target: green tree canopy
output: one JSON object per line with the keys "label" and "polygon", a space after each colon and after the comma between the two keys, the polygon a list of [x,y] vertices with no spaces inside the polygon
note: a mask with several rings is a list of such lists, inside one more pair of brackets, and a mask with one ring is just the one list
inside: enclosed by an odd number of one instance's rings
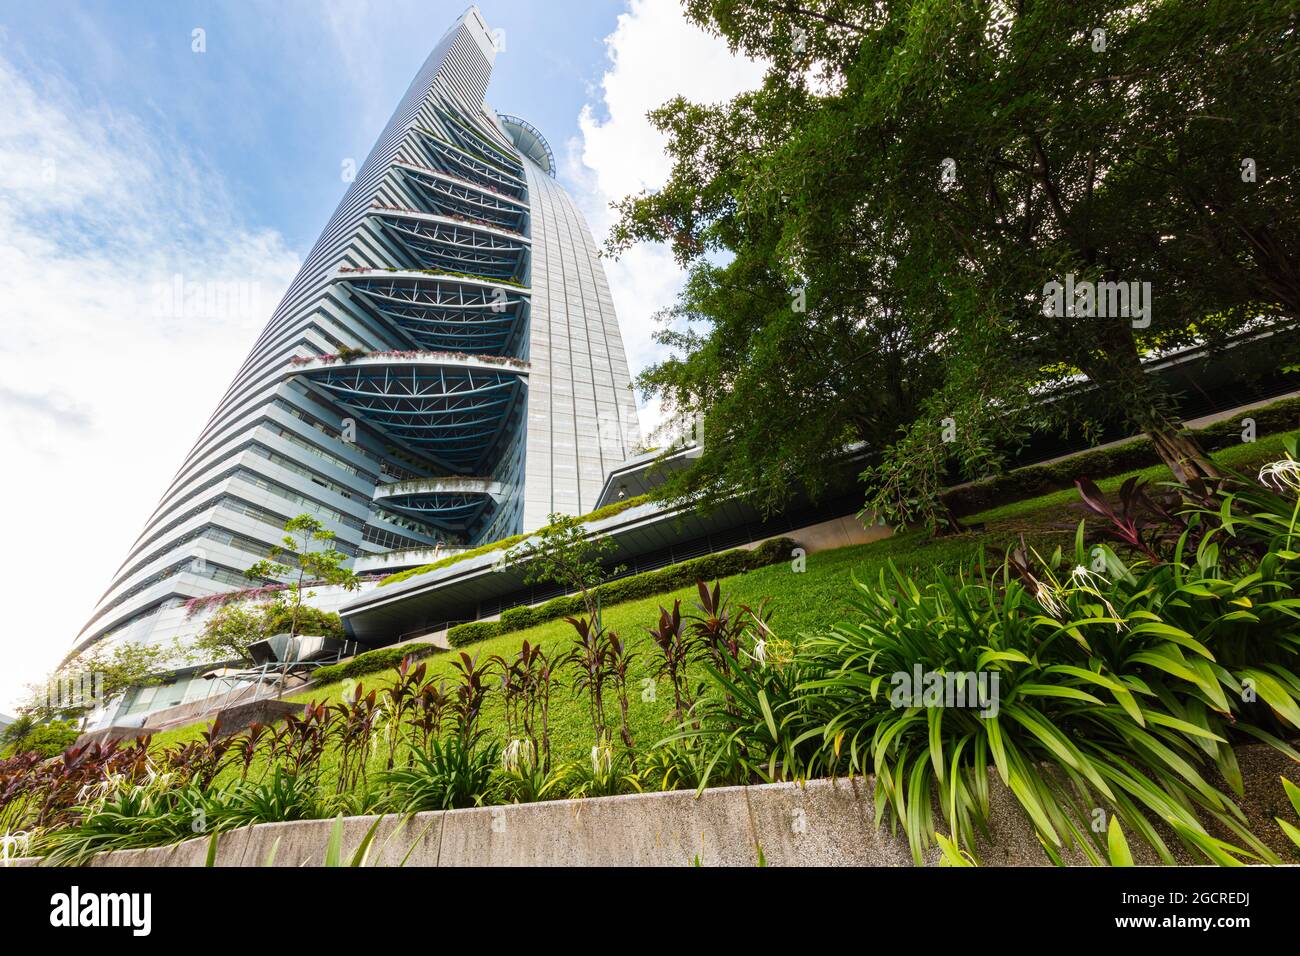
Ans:
{"label": "green tree canopy", "polygon": [[[306,609],[304,599],[314,595],[309,588],[315,585],[331,585],[353,590],[361,586],[351,569],[343,567],[349,556],[333,547],[334,534],[310,514],[301,514],[286,523],[282,544],[274,548],[268,558],[253,565],[244,572],[250,579],[269,579],[290,578],[283,603],[286,612],[275,616],[280,629],[295,637],[300,631]],[[312,623],[321,624],[319,616],[312,616]]]}
{"label": "green tree canopy", "polygon": [[[857,439],[886,454],[884,468],[870,472],[881,505],[898,512],[953,459],[973,475],[998,467],[1000,448],[1030,421],[1051,422],[1052,408],[1034,397],[1079,375],[1087,379],[1092,412],[1118,415],[1151,436],[1162,457],[1180,477],[1214,474],[1213,462],[1180,428],[1172,403],[1141,370],[1141,358],[1156,351],[1201,342],[1215,346],[1257,323],[1291,328],[1300,314],[1300,143],[1294,132],[1300,76],[1294,7],[1275,0],[1175,3],[900,0],[786,3],[773,0],[687,0],[688,15],[770,66],[761,88],[714,107],[673,101],[651,115],[670,138],[673,172],[663,190],[626,199],[610,245],[615,252],[636,241],[666,241],[693,275],[662,339],[679,354],[643,373],[638,384],[676,415],[705,414],[705,447],[698,469],[668,486],[670,495],[743,487],[767,501],[791,475],[816,487],[830,449]],[[1102,309],[1082,298],[1045,315],[1045,295],[1067,279],[1078,288],[1113,282],[1138,293],[1124,316],[1116,284]],[[788,307],[804,291],[806,313]]]}
{"label": "green tree canopy", "polygon": [[524,583],[553,583],[580,594],[592,621],[599,621],[597,599],[592,592],[609,576],[619,573],[620,568],[605,570],[603,562],[616,546],[610,537],[594,535],[589,532],[582,518],[558,513],[549,514],[547,525],[538,531],[536,535],[502,556],[502,561],[522,563],[524,567]]}
{"label": "green tree canopy", "polygon": [[96,644],[60,665],[42,684],[29,685],[27,700],[20,708],[20,713],[42,723],[58,719],[82,720],[99,707],[108,704],[133,687],[154,686],[161,683],[166,670],[186,658],[177,640],[159,644],[124,642],[112,645]]}

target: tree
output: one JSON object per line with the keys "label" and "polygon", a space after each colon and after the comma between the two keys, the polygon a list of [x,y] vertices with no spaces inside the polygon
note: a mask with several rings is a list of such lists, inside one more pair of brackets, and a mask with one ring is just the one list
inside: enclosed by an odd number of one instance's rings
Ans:
{"label": "tree", "polygon": [[[191,657],[200,663],[251,662],[250,645],[293,628],[293,609],[281,600],[251,604],[233,602],[222,605],[205,621],[203,629],[189,648]],[[319,610],[304,604],[298,611],[297,627],[314,634],[342,639],[345,634],[339,614]]]}
{"label": "tree", "polygon": [[283,611],[283,604],[246,604],[234,602],[219,607],[204,623],[204,627],[192,646],[193,655],[204,664],[232,661],[239,662],[250,662],[249,646],[276,633],[268,626],[280,621],[279,615],[273,618],[270,613],[273,607]]}
{"label": "tree", "polygon": [[591,536],[580,518],[554,512],[548,518],[548,525],[536,534],[536,540],[528,540],[508,553],[507,560],[525,563],[524,582],[528,584],[553,583],[580,594],[590,619],[599,624],[598,600],[592,591],[604,581],[607,574],[616,574],[619,569],[605,571],[602,558],[615,548],[615,542],[607,537]]}
{"label": "tree", "polygon": [[19,742],[26,738],[38,724],[35,718],[30,714],[25,714],[20,712],[12,722],[0,730],[0,750],[10,745],[14,745],[13,752],[20,752]]}
{"label": "tree", "polygon": [[304,597],[314,597],[314,592],[305,589],[316,584],[337,586],[353,591],[361,586],[353,571],[342,566],[349,557],[333,547],[318,547],[333,541],[335,535],[309,514],[301,514],[286,523],[283,544],[272,549],[268,559],[256,563],[244,572],[247,577],[257,579],[293,577],[285,590],[288,596],[284,604],[288,612],[288,634],[293,637],[298,635],[300,622],[304,614]]}
{"label": "tree", "polygon": [[28,686],[28,701],[20,707],[20,713],[40,722],[70,718],[82,724],[89,714],[101,706],[106,706],[132,688],[154,686],[162,683],[168,666],[186,657],[177,640],[161,644],[120,643],[110,648],[95,645],[61,665],[43,684]]}
{"label": "tree", "polygon": [[[1143,356],[1199,342],[1215,347],[1254,325],[1291,330],[1300,316],[1300,145],[1293,131],[1300,66],[1291,5],[1273,0],[1139,5],[1099,0],[1037,2],[687,0],[687,14],[739,50],[770,63],[762,88],[712,108],[675,100],[651,115],[669,137],[674,170],[662,191],[626,198],[609,246],[614,253],[637,241],[664,241],[695,271],[672,318],[704,318],[706,329],[662,333],[683,354],[648,370],[638,383],[676,412],[706,410],[705,447],[694,479],[718,492],[793,459],[801,470],[854,437],[885,453],[884,469],[867,474],[876,484],[900,470],[911,476],[886,494],[897,506],[924,509],[936,472],[955,461],[972,476],[998,468],[1003,448],[1029,424],[1078,427],[1042,395],[1083,377],[1094,416],[1119,416],[1145,433],[1178,478],[1214,475],[1214,462],[1181,427],[1171,401],[1142,370]],[[807,311],[801,322],[765,304],[740,317],[720,315],[720,287],[738,310],[744,284],[762,275],[761,295],[804,289]],[[878,355],[857,356],[845,343],[893,345],[901,388],[886,371],[876,385]],[[1048,315],[1055,284],[1087,291]],[[846,408],[882,408],[874,430],[853,422]],[[748,362],[759,370],[760,386],[742,372]]]}

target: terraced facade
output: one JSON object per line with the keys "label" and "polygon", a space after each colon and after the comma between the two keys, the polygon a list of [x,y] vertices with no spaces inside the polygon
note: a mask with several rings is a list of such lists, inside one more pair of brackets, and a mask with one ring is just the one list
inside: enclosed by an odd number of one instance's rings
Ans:
{"label": "terraced facade", "polygon": [[639,437],[628,367],[609,291],[588,226],[554,175],[554,160],[540,133],[521,120],[498,115],[483,102],[496,52],[479,10],[471,7],[443,37],[420,71],[76,642],[75,650],[105,639],[154,641],[176,634],[185,601],[250,586],[242,572],[280,539],[285,520],[306,511],[322,520],[359,567],[383,554],[387,570],[402,566],[390,553],[449,545],[470,545],[541,527],[550,512],[582,513],[595,506],[606,471],[635,453]]}

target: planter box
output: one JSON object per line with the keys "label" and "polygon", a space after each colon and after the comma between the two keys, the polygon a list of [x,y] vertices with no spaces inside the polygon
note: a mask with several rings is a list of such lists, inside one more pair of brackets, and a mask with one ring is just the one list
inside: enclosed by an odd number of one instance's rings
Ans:
{"label": "planter box", "polygon": [[254,723],[270,725],[290,715],[301,715],[304,705],[300,703],[291,703],[269,697],[234,705],[223,709],[214,714],[214,719],[220,722],[220,736],[224,737],[244,730]]}

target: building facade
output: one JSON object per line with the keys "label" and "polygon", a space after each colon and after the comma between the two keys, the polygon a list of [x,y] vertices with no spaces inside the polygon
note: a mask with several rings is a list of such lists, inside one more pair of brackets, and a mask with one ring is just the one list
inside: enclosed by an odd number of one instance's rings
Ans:
{"label": "building facade", "polygon": [[554,158],[542,135],[527,122],[488,108],[485,95],[496,54],[492,32],[473,6],[445,34],[424,64],[80,635],[73,653],[102,641],[160,642],[185,631],[185,605],[196,598],[251,587],[243,572],[281,539],[286,520],[306,512],[324,522],[359,571],[419,564],[445,548],[470,546],[541,527],[550,512],[581,514],[594,508],[607,471],[635,453],[640,440],[628,366],[609,290],[588,225],[555,176]]}

